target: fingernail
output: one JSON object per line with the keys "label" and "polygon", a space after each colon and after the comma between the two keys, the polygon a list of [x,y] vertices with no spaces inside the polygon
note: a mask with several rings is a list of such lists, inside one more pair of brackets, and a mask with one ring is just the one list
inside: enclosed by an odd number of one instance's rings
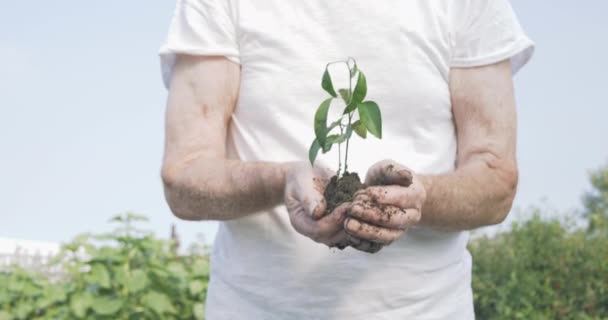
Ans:
{"label": "fingernail", "polygon": [[357,220],[353,219],[349,219],[347,222],[347,228],[351,230],[356,230],[360,227],[360,223]]}
{"label": "fingernail", "polygon": [[316,209],[319,205],[319,201],[318,200],[314,200],[316,201],[313,201],[309,209],[309,213],[312,215],[313,215]]}

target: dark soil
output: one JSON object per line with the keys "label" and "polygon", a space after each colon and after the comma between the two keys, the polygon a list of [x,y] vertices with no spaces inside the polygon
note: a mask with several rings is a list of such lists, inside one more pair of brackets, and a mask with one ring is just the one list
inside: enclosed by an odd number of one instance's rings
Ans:
{"label": "dark soil", "polygon": [[333,176],[326,188],[324,194],[327,204],[326,214],[330,213],[341,204],[345,202],[351,201],[355,192],[366,187],[361,182],[357,172],[350,173],[346,172],[343,176],[338,179],[337,176]]}

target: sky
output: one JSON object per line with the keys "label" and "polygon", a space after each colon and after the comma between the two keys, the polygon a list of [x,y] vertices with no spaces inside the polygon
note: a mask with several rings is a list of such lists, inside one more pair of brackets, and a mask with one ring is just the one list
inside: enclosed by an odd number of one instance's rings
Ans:
{"label": "sky", "polygon": [[[145,226],[166,238],[174,222],[184,243],[202,237],[212,242],[217,225],[213,222],[183,222],[173,217],[165,203],[159,174],[163,140],[163,121],[166,93],[161,80],[157,51],[165,37],[174,6],[174,1],[75,1],[2,1],[0,8],[0,237],[58,242],[66,241],[83,232],[105,232],[113,229],[107,221],[114,215],[128,211],[146,215],[151,221]],[[608,163],[608,80],[608,21],[605,17],[608,7],[607,1],[543,1],[513,0],[512,4],[525,30],[536,43],[536,51],[532,61],[514,77],[518,107],[518,157],[520,169],[520,183],[515,205],[517,212],[541,202],[563,213],[580,207],[581,193],[589,189],[588,171]]]}

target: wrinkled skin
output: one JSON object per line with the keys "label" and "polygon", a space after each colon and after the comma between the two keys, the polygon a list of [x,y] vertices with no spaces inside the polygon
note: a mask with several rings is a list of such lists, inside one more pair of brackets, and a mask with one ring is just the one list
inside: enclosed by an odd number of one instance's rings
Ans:
{"label": "wrinkled skin", "polygon": [[301,234],[312,239],[313,241],[324,244],[330,247],[344,248],[348,242],[344,226],[347,211],[350,207],[350,203],[345,203],[337,207],[330,213],[325,215],[327,205],[323,193],[333,174],[333,172],[325,168],[319,167],[311,168],[308,163],[297,163],[290,167],[286,174],[285,195],[285,204],[289,213],[290,221],[295,230]]}
{"label": "wrinkled skin", "polygon": [[406,167],[391,160],[383,160],[372,166],[368,171],[365,182],[368,187],[357,192],[354,196],[353,201],[348,210],[344,225],[349,245],[361,251],[372,253],[376,253],[402,236],[410,226],[417,224],[421,218],[421,210],[426,198],[426,192],[424,186],[413,171]]}

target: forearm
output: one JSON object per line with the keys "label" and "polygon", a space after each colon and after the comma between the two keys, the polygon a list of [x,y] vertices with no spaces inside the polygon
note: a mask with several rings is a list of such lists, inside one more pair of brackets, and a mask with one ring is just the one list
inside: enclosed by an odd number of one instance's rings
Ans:
{"label": "forearm", "polygon": [[163,168],[163,176],[165,195],[172,211],[177,217],[187,220],[227,220],[239,218],[262,210],[274,207],[282,202],[285,179],[285,173],[289,164],[283,163],[259,162],[246,162],[238,160],[222,160],[196,159],[179,168]]}
{"label": "forearm", "polygon": [[489,155],[485,155],[469,162],[451,173],[442,175],[430,175],[422,176],[421,179],[426,189],[427,197],[422,209],[421,225],[442,229],[455,230],[466,230],[500,223],[505,219],[511,208],[517,185],[517,174],[516,165]]}

